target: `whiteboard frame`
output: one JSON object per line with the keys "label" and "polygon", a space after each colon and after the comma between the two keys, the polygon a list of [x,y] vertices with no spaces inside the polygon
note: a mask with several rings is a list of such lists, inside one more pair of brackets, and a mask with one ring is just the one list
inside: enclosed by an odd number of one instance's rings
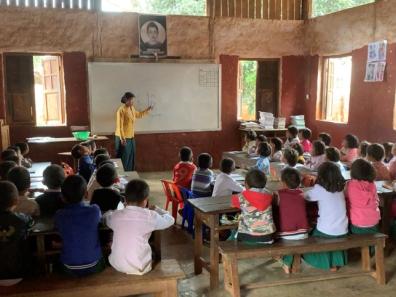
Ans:
{"label": "whiteboard frame", "polygon": [[[222,131],[222,72],[222,65],[220,64],[212,63],[219,66],[218,79],[218,127],[214,129],[198,129],[182,130],[184,129],[177,130],[155,131],[135,131],[135,135],[156,134],[182,133],[186,133],[209,132],[213,132]],[[90,68],[88,64],[98,62],[103,62],[101,61],[91,61],[93,62],[88,62],[87,67],[89,91],[89,116],[90,130],[92,127],[92,116],[91,118],[92,110],[92,92],[91,88],[92,86],[91,81],[91,77],[89,71]],[[106,132],[98,132],[94,135],[110,135]],[[125,61],[119,62],[110,62],[113,63],[126,63]],[[185,63],[188,64],[200,64],[202,63],[197,63],[191,62],[193,63]],[[129,62],[132,64],[136,64],[138,62]],[[111,135],[115,135],[114,131]]]}

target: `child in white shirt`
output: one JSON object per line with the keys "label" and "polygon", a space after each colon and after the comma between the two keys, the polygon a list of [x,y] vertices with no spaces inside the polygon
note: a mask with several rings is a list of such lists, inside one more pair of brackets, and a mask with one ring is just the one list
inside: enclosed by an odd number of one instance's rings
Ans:
{"label": "child in white shirt", "polygon": [[221,172],[216,178],[212,195],[213,197],[226,196],[242,192],[244,188],[234,180],[232,178],[230,175],[235,169],[235,165],[234,160],[229,158],[224,158],[221,162],[220,166]]}
{"label": "child in white shirt", "polygon": [[105,224],[114,231],[113,240],[109,261],[112,267],[121,272],[128,274],[142,275],[150,271],[152,267],[152,251],[148,241],[153,231],[166,229],[174,224],[174,218],[167,212],[155,206],[151,206],[146,208],[148,204],[149,188],[148,184],[144,181],[139,179],[134,179],[127,184],[125,192],[126,205],[125,209],[107,212],[104,216]]}
{"label": "child in white shirt", "polygon": [[292,148],[292,145],[295,144],[300,143],[300,141],[298,137],[298,132],[299,132],[296,126],[291,125],[291,126],[288,127],[286,133],[286,137],[287,139],[284,145],[284,148]]}

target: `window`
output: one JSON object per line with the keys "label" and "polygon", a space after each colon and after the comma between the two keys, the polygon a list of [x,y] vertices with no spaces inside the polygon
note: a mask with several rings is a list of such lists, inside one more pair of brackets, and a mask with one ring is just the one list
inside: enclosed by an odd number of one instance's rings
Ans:
{"label": "window", "polygon": [[239,61],[239,73],[238,96],[238,100],[237,104],[238,112],[238,120],[256,120],[256,85],[257,75],[258,61]]}
{"label": "window", "polygon": [[128,11],[130,12],[147,13],[169,15],[175,14],[182,15],[199,15],[203,16],[206,15],[206,0],[102,0],[102,11],[120,12],[124,12]]}
{"label": "window", "polygon": [[329,57],[323,59],[322,80],[322,95],[319,101],[318,111],[319,119],[333,122],[346,123],[348,122],[349,105],[352,67],[352,56],[345,56],[343,57]]}
{"label": "window", "polygon": [[64,86],[62,66],[62,60],[60,55],[38,55],[16,54],[6,54],[5,58],[6,80],[6,94],[8,105],[8,116],[13,124],[30,124],[38,126],[60,126],[66,124],[66,113],[64,95]]}
{"label": "window", "polygon": [[320,16],[328,14],[347,9],[366,4],[375,2],[375,0],[313,0],[312,15],[314,17]]}

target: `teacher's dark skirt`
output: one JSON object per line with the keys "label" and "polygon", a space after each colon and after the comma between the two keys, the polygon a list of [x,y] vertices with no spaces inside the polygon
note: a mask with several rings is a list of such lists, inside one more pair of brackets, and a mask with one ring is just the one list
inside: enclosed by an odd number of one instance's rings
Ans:
{"label": "teacher's dark skirt", "polygon": [[135,139],[133,138],[127,138],[126,140],[126,144],[125,146],[121,145],[121,141],[120,137],[116,136],[115,139],[115,144],[116,156],[117,158],[121,158],[124,168],[125,171],[134,171],[135,169],[135,162],[136,148]]}

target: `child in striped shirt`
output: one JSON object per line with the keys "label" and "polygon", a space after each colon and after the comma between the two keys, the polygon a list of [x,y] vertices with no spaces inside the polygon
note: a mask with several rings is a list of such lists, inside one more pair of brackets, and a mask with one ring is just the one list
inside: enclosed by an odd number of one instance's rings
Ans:
{"label": "child in striped shirt", "polygon": [[203,153],[198,156],[198,168],[194,173],[192,178],[191,189],[195,197],[210,197],[212,194],[212,183],[214,179],[214,173],[209,169],[212,165],[213,160],[211,155],[207,153]]}

